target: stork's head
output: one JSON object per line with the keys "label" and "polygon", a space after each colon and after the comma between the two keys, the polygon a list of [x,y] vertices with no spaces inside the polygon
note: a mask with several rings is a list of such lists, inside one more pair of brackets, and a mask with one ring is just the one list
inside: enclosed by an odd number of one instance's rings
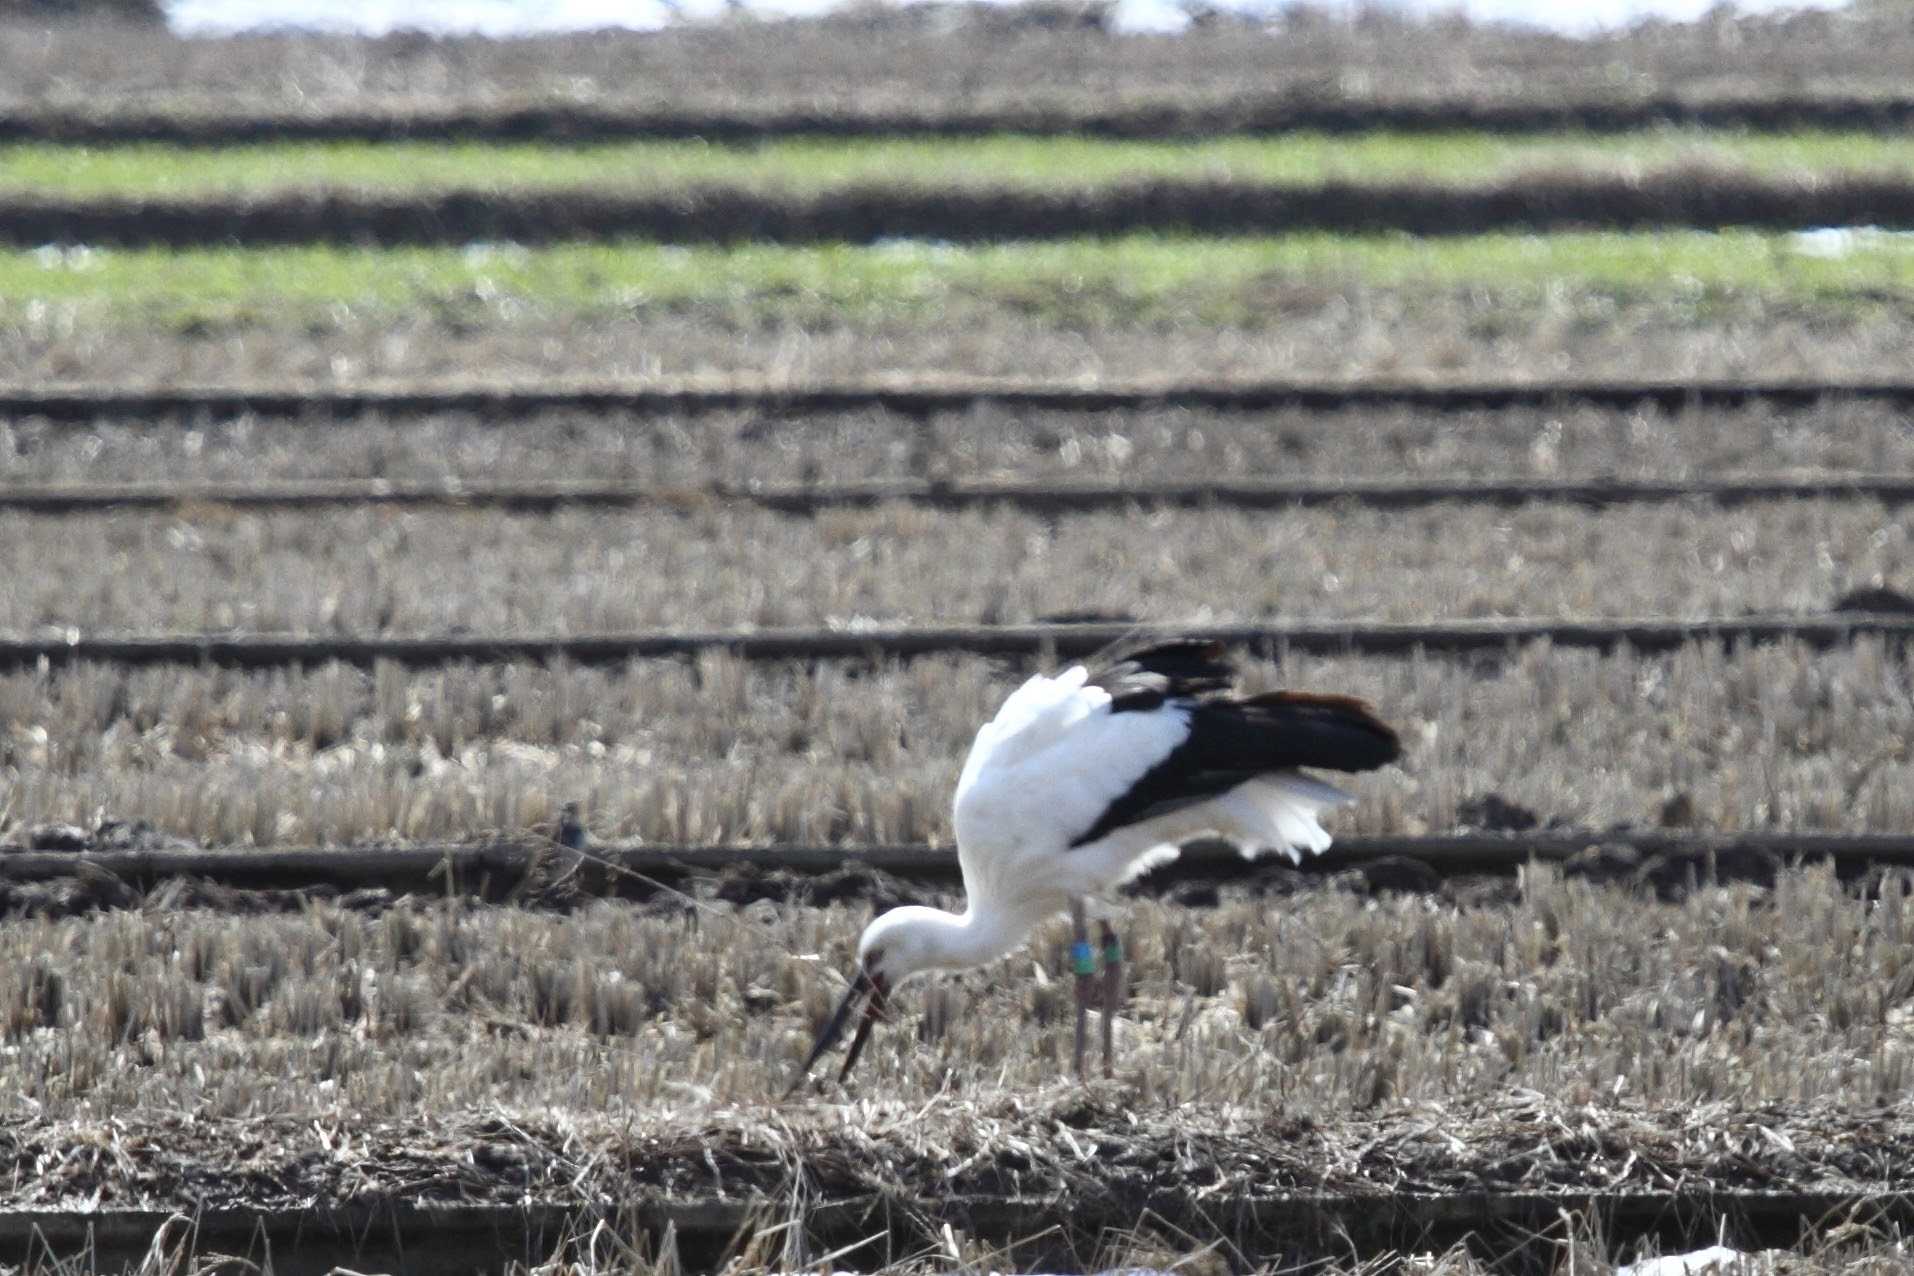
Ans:
{"label": "stork's head", "polygon": [[839,1079],[848,1078],[876,1021],[885,1017],[888,997],[898,984],[914,975],[942,964],[944,946],[938,942],[951,918],[933,909],[907,905],[890,911],[869,923],[858,944],[858,964],[842,1002],[822,1029],[799,1077],[799,1082],[840,1037],[862,1001],[866,1010],[850,1045]]}

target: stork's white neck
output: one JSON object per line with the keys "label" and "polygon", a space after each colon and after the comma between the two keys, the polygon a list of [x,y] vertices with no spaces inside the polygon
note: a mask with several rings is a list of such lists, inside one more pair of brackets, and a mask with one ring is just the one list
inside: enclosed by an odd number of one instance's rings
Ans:
{"label": "stork's white neck", "polygon": [[930,969],[966,969],[990,963],[1022,945],[1037,918],[1020,917],[1001,910],[980,911],[971,906],[962,915],[922,906],[905,906],[886,913],[871,924],[861,947],[867,951],[874,947],[887,950],[895,965],[909,968],[895,971],[894,979]]}

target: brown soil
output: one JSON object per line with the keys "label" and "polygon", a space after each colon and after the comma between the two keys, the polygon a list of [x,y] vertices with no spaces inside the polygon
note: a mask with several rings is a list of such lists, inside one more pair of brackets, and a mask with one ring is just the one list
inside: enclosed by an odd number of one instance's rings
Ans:
{"label": "brown soil", "polygon": [[895,237],[962,243],[1134,234],[1255,235],[1321,230],[1353,234],[1467,235],[1495,231],[1702,229],[1914,224],[1914,186],[1893,176],[1829,175],[1809,183],[1726,171],[1702,170],[1621,177],[1563,171],[1481,186],[1333,182],[1311,187],[1237,182],[1154,182],[1053,192],[984,187],[922,188],[875,186],[809,195],[713,187],[651,195],[576,190],[532,193],[460,192],[386,195],[322,191],[200,198],[17,199],[0,201],[0,242],[26,247],[52,243],[171,248],[329,243],[392,246],[630,238],[683,243],[865,243]]}
{"label": "brown soil", "polygon": [[1295,132],[1633,132],[1659,126],[1748,130],[1900,131],[1914,121],[1914,100],[1885,91],[1877,94],[1809,96],[1784,90],[1726,95],[1593,96],[1571,99],[1457,97],[1418,99],[1350,96],[1321,83],[1278,92],[1250,92],[1208,100],[1164,90],[1159,98],[1113,103],[1090,96],[1031,105],[946,103],[932,108],[861,109],[854,102],[837,109],[744,102],[732,110],[585,104],[384,100],[344,103],[323,111],[227,111],[197,106],[28,109],[0,118],[0,143],[104,146],[143,143],[192,146],[227,146],[292,141],[364,142],[439,141],[565,145],[634,139],[697,140],[738,145],[789,138],[839,139],[902,137],[968,138],[1001,134],[1159,140]]}
{"label": "brown soil", "polygon": [[[138,824],[110,821],[94,834],[68,826],[39,826],[23,831],[26,846],[41,847],[50,830],[71,839],[52,856],[0,843],[0,918],[60,919],[116,909],[173,912],[203,909],[234,917],[296,912],[321,904],[377,915],[394,906],[417,907],[458,894],[485,903],[566,912],[605,898],[627,899],[673,916],[704,901],[743,907],[764,902],[801,909],[861,903],[876,911],[911,903],[961,907],[956,861],[950,850],[925,847],[873,853],[891,869],[876,867],[857,850],[763,847],[735,849],[593,847],[581,861],[549,843],[346,851],[205,852]],[[1296,867],[1268,858],[1248,862],[1223,845],[1199,844],[1123,888],[1125,897],[1166,899],[1183,908],[1203,909],[1324,889],[1366,897],[1421,894],[1448,907],[1485,907],[1514,898],[1513,878],[1528,866],[1523,838],[1426,839],[1432,849],[1417,856],[1418,839],[1341,839],[1331,854]],[[1697,891],[1734,883],[1772,889],[1784,863],[1818,855],[1822,847],[1845,852],[1834,862],[1839,878],[1878,891],[1897,874],[1869,860],[1869,847],[1904,865],[1914,859],[1908,840],[1776,835],[1759,838],[1552,830],[1537,842],[1539,862],[1559,858],[1566,844],[1587,846],[1561,862],[1564,878],[1653,894],[1674,903]],[[194,861],[180,876],[171,863]]]}

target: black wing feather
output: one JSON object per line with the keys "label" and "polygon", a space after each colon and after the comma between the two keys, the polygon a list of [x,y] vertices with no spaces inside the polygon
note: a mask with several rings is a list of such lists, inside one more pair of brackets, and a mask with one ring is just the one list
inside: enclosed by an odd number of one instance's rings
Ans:
{"label": "black wing feather", "polygon": [[1114,712],[1149,710],[1172,698],[1191,698],[1229,689],[1235,676],[1221,643],[1195,640],[1177,640],[1139,648],[1120,644],[1107,649],[1093,659],[1090,683],[1111,693]]}
{"label": "black wing feather", "polygon": [[[1198,700],[1192,705],[1189,736],[1105,811],[1095,824],[1071,844],[1084,846],[1115,830],[1222,794],[1259,775],[1307,767],[1353,772],[1375,769],[1397,760],[1401,751],[1398,736],[1362,701],[1348,697],[1291,692],[1275,692],[1251,697]],[[1159,696],[1155,704],[1126,706],[1113,702],[1112,708],[1154,708],[1168,696]]]}

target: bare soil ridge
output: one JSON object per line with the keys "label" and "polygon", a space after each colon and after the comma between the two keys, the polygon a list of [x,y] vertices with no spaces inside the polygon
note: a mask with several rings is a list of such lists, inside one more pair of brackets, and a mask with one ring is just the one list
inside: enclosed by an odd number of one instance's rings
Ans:
{"label": "bare soil ridge", "polygon": [[1410,509],[1442,504],[1516,505],[1546,501],[1594,508],[1700,499],[1726,506],[1783,500],[1870,499],[1891,507],[1914,502],[1914,475],[1832,474],[1735,479],[1465,479],[1417,481],[1342,479],[1295,481],[1265,479],[1147,483],[1076,483],[880,480],[851,483],[713,483],[689,488],[600,481],[489,482],[482,480],[398,481],[382,479],[294,480],[259,483],[156,482],[0,485],[0,510],[59,516],[128,509],[178,511],[184,508],[297,509],[344,506],[492,508],[515,512],[548,512],[566,507],[691,508],[714,502],[744,504],[782,513],[814,516],[824,511],[900,502],[943,510],[1007,507],[1035,513],[1060,514],[1147,507],[1277,509],[1346,503],[1381,509]]}
{"label": "bare soil ridge", "polygon": [[[588,636],[302,638],[244,634],[99,637],[75,634],[60,638],[0,640],[0,670],[89,663],[124,666],[195,665],[250,669],[337,663],[367,668],[383,663],[415,669],[465,663],[565,662],[588,666],[725,651],[744,661],[907,659],[935,654],[1083,656],[1145,630],[1136,624],[1091,622],[991,625],[657,632]],[[1176,634],[1271,653],[1411,657],[1418,654],[1491,655],[1543,641],[1561,647],[1658,653],[1709,642],[1731,646],[1793,642],[1817,650],[1839,647],[1871,635],[1898,649],[1914,639],[1914,617],[1902,614],[1844,613],[1828,616],[1792,615],[1700,620],[1603,620],[1535,619],[1392,623],[1250,623],[1179,626]]]}
{"label": "bare soil ridge", "polygon": [[724,109],[496,101],[410,101],[318,111],[248,110],[107,106],[91,109],[20,109],[0,116],[0,144],[235,146],[290,141],[586,144],[645,139],[744,144],[782,139],[971,138],[1003,134],[1098,137],[1116,140],[1177,140],[1235,135],[1264,136],[1303,131],[1349,134],[1365,132],[1620,133],[1662,126],[1781,132],[1807,129],[1899,132],[1914,124],[1914,97],[1892,94],[1655,94],[1637,97],[1525,98],[1521,97],[1365,98],[1300,89],[1218,97],[1168,97],[1111,105],[1094,97],[1042,103],[875,109],[853,103],[834,108]]}
{"label": "bare soil ridge", "polygon": [[1478,234],[1488,230],[1797,228],[1825,225],[1914,226],[1914,182],[1894,175],[1838,174],[1810,183],[1729,171],[1696,170],[1635,177],[1567,171],[1478,186],[1420,183],[1329,182],[1311,186],[1235,181],[1129,183],[1053,192],[1004,187],[854,187],[812,195],[710,187],[648,195],[578,190],[529,193],[459,191],[390,195],[342,191],[291,192],[242,198],[12,198],[0,202],[0,242],[23,246],[58,244],[169,247],[311,244],[445,245],[484,241],[536,244],[595,239],[636,238],[689,244],[870,242],[891,237],[970,243],[1153,232],[1218,236],[1325,230],[1348,234],[1398,232],[1425,236]]}
{"label": "bare soil ridge", "polygon": [[0,387],[0,415],[88,425],[101,419],[256,416],[278,417],[411,416],[461,412],[500,420],[562,410],[630,415],[738,411],[803,414],[874,410],[923,417],[990,406],[1005,409],[1089,413],[1183,407],[1218,412],[1259,412],[1286,409],[1329,411],[1389,407],[1447,412],[1576,404],[1614,408],[1732,408],[1758,404],[1781,409],[1810,409],[1832,399],[1914,405],[1914,380],[1823,381],[1707,380],[1514,380],[1504,381],[1374,380],[1350,381],[1252,380],[1111,382],[1096,386],[1002,378],[938,378],[905,376],[841,382],[776,384],[748,378],[597,384],[560,381],[372,386],[342,389],[295,385],[130,388],[106,385]]}
{"label": "bare soil ridge", "polygon": [[[955,890],[962,880],[952,848],[928,846],[701,846],[595,845],[582,853],[541,838],[458,845],[260,849],[179,847],[162,837],[154,848],[109,849],[104,835],[98,849],[31,850],[0,845],[0,914],[41,914],[111,907],[206,907],[235,912],[271,911],[278,894],[375,892],[387,903],[392,893],[462,894],[494,902],[570,906],[601,895],[648,901],[705,882],[718,898],[739,905],[761,900],[812,905],[855,900],[890,901],[909,895],[910,886]],[[1239,883],[1285,894],[1312,878],[1353,872],[1362,891],[1434,892],[1459,879],[1509,875],[1534,862],[1564,863],[1566,876],[1678,894],[1695,884],[1740,881],[1769,886],[1788,862],[1828,861],[1844,880],[1878,869],[1914,869],[1914,836],[1765,830],[1704,832],[1664,829],[1551,829],[1408,836],[1343,836],[1324,854],[1294,868],[1281,861],[1246,859],[1228,844],[1206,840],[1189,844],[1178,859],[1148,872],[1126,890],[1148,896],[1175,893],[1183,906],[1215,905],[1219,897],[1193,888]],[[166,882],[181,881],[244,893],[228,899],[204,892],[156,896]],[[79,829],[36,831],[35,844],[79,838]],[[65,892],[49,895],[30,888],[65,883]]]}

